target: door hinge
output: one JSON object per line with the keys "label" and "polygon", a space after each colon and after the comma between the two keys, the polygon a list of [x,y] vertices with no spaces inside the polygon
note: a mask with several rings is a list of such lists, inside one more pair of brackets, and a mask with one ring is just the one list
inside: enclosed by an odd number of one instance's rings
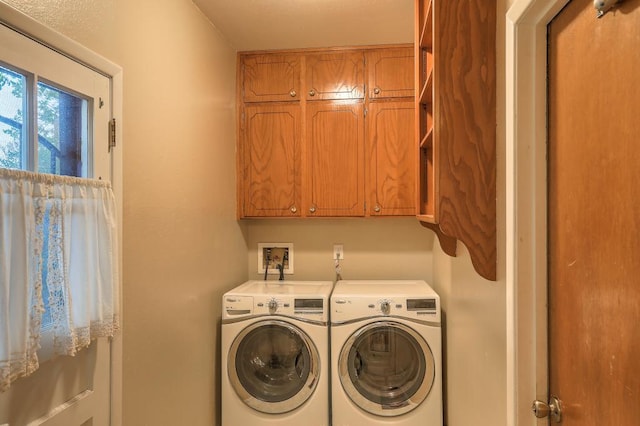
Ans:
{"label": "door hinge", "polygon": [[108,152],[112,152],[110,150],[116,146],[116,120],[117,119],[113,118],[109,121],[109,126],[108,147]]}

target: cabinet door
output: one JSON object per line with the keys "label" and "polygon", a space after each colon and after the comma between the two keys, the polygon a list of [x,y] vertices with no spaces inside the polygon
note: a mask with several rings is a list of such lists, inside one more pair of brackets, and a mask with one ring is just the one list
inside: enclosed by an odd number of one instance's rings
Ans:
{"label": "cabinet door", "polygon": [[364,55],[361,51],[360,52],[323,53],[311,54],[306,56],[306,100],[313,100],[364,99]]}
{"label": "cabinet door", "polygon": [[414,54],[412,46],[399,48],[378,49],[367,52],[367,88],[369,99],[404,97],[414,97]]}
{"label": "cabinet door", "polygon": [[241,172],[243,201],[241,206],[244,217],[259,217],[300,216],[301,194],[300,108],[297,103],[293,104],[251,104],[245,107],[242,132],[243,140],[241,155]]}
{"label": "cabinet door", "polygon": [[364,216],[364,136],[363,103],[311,102],[307,105],[306,122],[307,182],[308,198],[305,204],[307,216]]}
{"label": "cabinet door", "polygon": [[366,139],[367,143],[368,173],[368,192],[367,209],[369,215],[415,215],[416,194],[415,190],[416,180],[416,154],[414,138],[415,103],[412,99],[408,99],[383,102],[370,102],[366,119],[367,125]]}
{"label": "cabinet door", "polygon": [[244,102],[287,101],[297,101],[300,97],[300,56],[292,54],[287,55],[269,54],[256,54],[242,57],[241,62],[242,94]]}

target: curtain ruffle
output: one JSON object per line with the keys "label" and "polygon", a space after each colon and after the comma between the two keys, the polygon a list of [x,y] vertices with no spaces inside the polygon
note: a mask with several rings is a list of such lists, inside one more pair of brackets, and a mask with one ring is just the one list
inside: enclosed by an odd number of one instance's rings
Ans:
{"label": "curtain ruffle", "polygon": [[40,346],[41,324],[45,307],[42,300],[47,300],[53,334],[53,354],[73,355],[99,337],[110,337],[119,332],[119,288],[117,226],[115,199],[110,183],[105,181],[0,169],[0,391],[7,389],[15,379],[30,374],[38,368],[37,350]]}

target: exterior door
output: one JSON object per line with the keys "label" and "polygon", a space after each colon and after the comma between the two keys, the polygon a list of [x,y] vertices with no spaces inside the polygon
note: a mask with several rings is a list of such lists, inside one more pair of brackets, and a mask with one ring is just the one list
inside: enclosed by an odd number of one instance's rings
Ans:
{"label": "exterior door", "polygon": [[549,367],[549,395],[556,395],[564,402],[563,425],[570,426],[630,426],[638,424],[640,417],[640,326],[640,148],[639,138],[640,132],[640,91],[638,83],[640,76],[640,0],[627,0],[598,20],[591,0],[572,0],[549,25],[548,167]]}
{"label": "exterior door", "polygon": [[[13,86],[4,85],[2,96],[3,104],[0,110],[0,132],[5,137],[10,134],[26,134],[31,130],[38,134],[37,138],[18,138],[21,142],[12,145],[3,140],[3,159],[15,154],[16,161],[6,167],[27,169],[47,173],[67,174],[111,180],[111,157],[108,153],[108,126],[111,115],[110,79],[5,26],[0,23],[0,75],[14,81]],[[73,357],[62,356],[51,359],[53,334],[44,313],[41,331],[41,350],[37,351],[41,367],[28,377],[17,379],[6,392],[0,393],[0,424],[41,426],[78,426],[83,425],[106,426],[111,424],[110,414],[111,406],[110,394],[112,357],[110,342],[102,337]],[[38,128],[28,130],[26,108],[15,109],[15,105],[25,105],[27,101],[19,97],[26,85],[33,85],[38,113]],[[83,139],[89,133],[88,143],[76,148],[69,140]],[[60,109],[53,124],[47,117],[52,109]],[[51,129],[56,130],[53,137],[49,135]],[[49,140],[57,140],[59,144],[52,144]]]}

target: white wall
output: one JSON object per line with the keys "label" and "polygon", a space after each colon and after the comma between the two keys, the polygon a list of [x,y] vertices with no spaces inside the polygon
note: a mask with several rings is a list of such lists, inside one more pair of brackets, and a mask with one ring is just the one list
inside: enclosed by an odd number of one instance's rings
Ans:
{"label": "white wall", "polygon": [[[285,280],[335,280],[335,272],[333,253],[333,244],[339,243],[344,245],[344,259],[341,263],[343,279],[423,279],[431,283],[432,277],[432,266],[431,249],[435,234],[420,225],[414,217],[405,218],[373,218],[277,220],[247,220],[247,237],[249,252],[248,265],[249,277],[253,279],[262,279],[264,274],[258,274],[257,243],[273,242],[294,244],[294,275],[285,275]],[[268,278],[277,279],[277,274]]]}
{"label": "white wall", "polygon": [[5,0],[11,5],[122,66],[124,71],[124,142],[124,236],[123,240],[124,348],[123,413],[125,425],[213,425],[219,416],[219,353],[218,334],[221,296],[226,290],[247,277],[246,266],[247,250],[242,229],[235,219],[235,53],[217,31],[189,0]]}

